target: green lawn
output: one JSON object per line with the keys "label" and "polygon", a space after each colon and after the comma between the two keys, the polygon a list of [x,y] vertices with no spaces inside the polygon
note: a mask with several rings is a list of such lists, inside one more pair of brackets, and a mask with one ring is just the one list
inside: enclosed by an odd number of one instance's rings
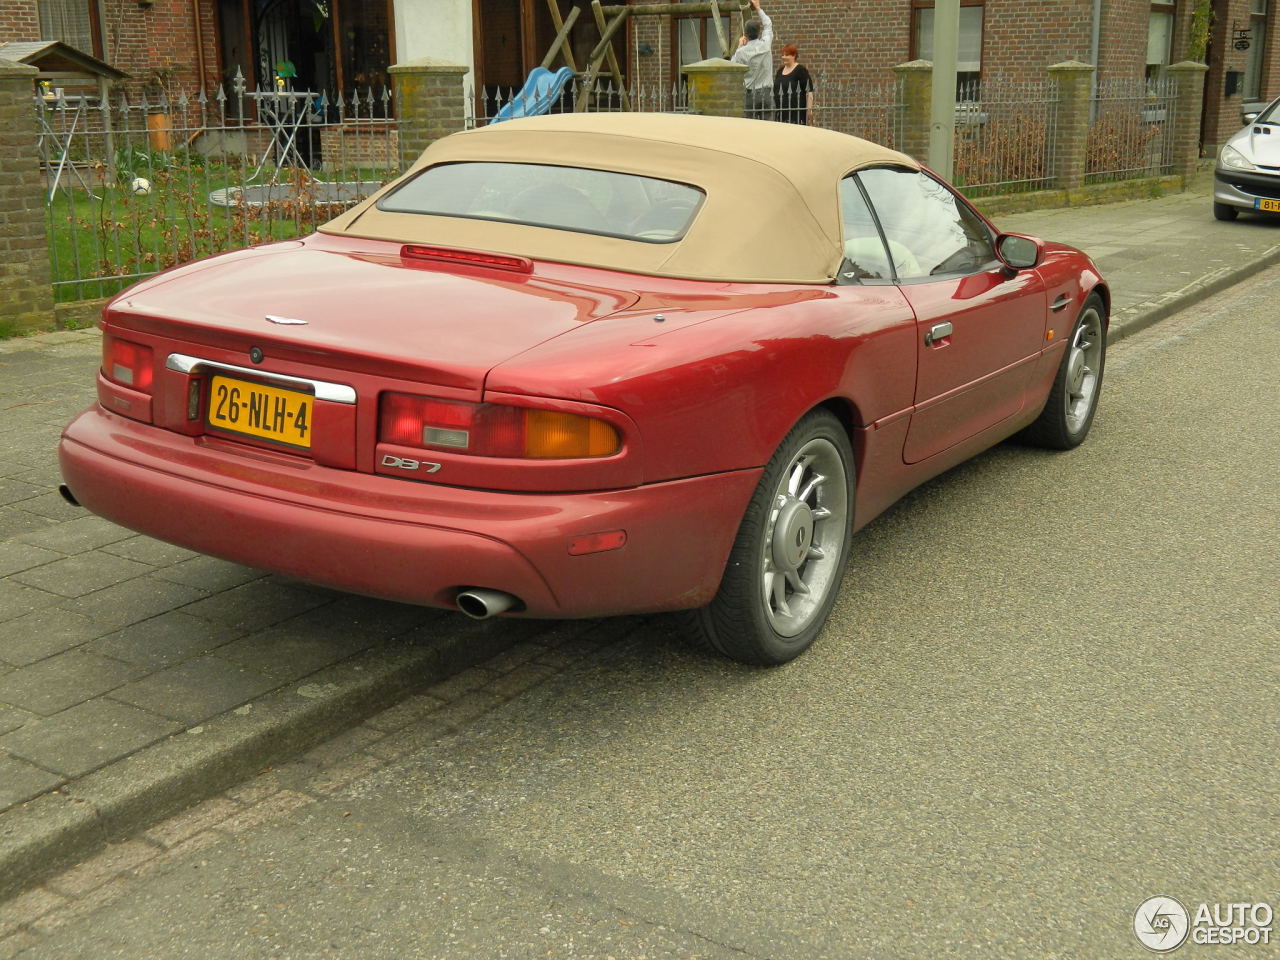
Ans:
{"label": "green lawn", "polygon": [[[250,171],[198,157],[179,164],[166,157],[163,166],[137,164],[108,183],[96,184],[87,177],[94,197],[76,178],[64,174],[57,192],[47,208],[50,257],[56,301],[65,302],[110,296],[142,277],[190,260],[267,241],[305,235],[342,210],[341,205],[315,204],[315,189],[306,178],[286,171],[274,200],[262,208],[235,202],[235,190]],[[344,174],[325,174],[325,178],[383,182],[393,174],[386,171],[354,170]],[[151,182],[150,194],[134,195],[128,187],[136,173]],[[230,190],[230,206],[211,202],[211,195]]]}

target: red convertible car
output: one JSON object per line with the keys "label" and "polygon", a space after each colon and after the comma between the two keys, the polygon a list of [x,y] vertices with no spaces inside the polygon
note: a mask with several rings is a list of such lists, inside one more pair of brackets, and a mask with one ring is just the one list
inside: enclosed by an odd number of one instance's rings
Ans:
{"label": "red convertible car", "polygon": [[66,496],[116,523],[198,551],[346,591],[489,616],[580,617],[680,610],[692,640],[745,663],[778,664],[795,657],[816,638],[834,603],[855,531],[916,485],[1015,433],[1046,448],[1073,448],[1088,434],[1100,394],[1110,293],[1088,256],[1068,247],[998,231],[947,185],[907,156],[837,132],[755,121],[688,116],[619,114],[533,117],[438,140],[405,175],[310,236],[213,257],[159,274],[118,295],[105,310],[98,402],[67,426],[59,448]]}

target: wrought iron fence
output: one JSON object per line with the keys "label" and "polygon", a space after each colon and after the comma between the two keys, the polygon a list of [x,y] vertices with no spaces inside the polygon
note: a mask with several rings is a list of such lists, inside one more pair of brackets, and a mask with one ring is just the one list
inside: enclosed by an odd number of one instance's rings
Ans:
{"label": "wrought iron fence", "polygon": [[[823,72],[814,78],[813,103],[808,119],[811,124],[856,136],[894,149],[901,141],[901,99],[896,81],[871,82],[844,78],[830,78]],[[778,106],[780,119],[795,121],[808,96],[803,90],[784,95]]]}
{"label": "wrought iron fence", "polygon": [[[550,98],[543,94],[526,94],[513,88],[486,88],[468,95],[466,125],[469,129],[512,118],[540,113],[603,112],[627,111],[665,113],[689,113],[690,109],[688,85],[635,84],[621,89],[608,80],[596,83],[589,95],[572,82]],[[828,80],[824,75],[816,80],[812,108],[808,107],[808,98],[802,95],[776,103],[770,119],[816,125],[852,134],[892,147],[899,134],[901,113],[895,82],[873,83],[843,79]]]}
{"label": "wrought iron fence", "polygon": [[1051,186],[1056,146],[1057,94],[1048,82],[1036,81],[1011,83],[986,80],[961,84],[956,105],[954,151],[954,182],[970,195],[1037,190]]}
{"label": "wrought iron fence", "polygon": [[1090,182],[1125,179],[1137,176],[1166,174],[1172,171],[1177,87],[1174,81],[1166,78],[1148,82],[1140,79],[1132,81],[1112,80],[1099,84],[1091,106],[1091,120],[1086,153],[1086,179]]}
{"label": "wrought iron fence", "polygon": [[288,90],[250,91],[237,82],[229,94],[220,89],[212,96],[100,101],[38,96],[39,159],[46,176],[46,205],[51,265],[56,300],[77,300],[105,296],[166,267],[227,250],[308,233],[398,174],[396,131],[389,92],[339,95]]}
{"label": "wrought iron fence", "polygon": [[588,94],[575,82],[569,83],[549,97],[546,93],[528,94],[514,88],[486,87],[467,94],[465,126],[470,129],[509,119],[546,113],[615,112],[688,113],[689,109],[687,87],[683,85],[633,84],[623,88],[608,80],[596,82]]}

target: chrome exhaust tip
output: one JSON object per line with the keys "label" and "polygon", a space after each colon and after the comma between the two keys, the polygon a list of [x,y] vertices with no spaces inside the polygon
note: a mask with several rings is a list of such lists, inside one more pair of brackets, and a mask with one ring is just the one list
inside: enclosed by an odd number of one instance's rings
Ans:
{"label": "chrome exhaust tip", "polygon": [[74,506],[80,507],[81,505],[75,497],[68,486],[65,483],[58,486],[58,491],[65,501]]}
{"label": "chrome exhaust tip", "polygon": [[456,598],[458,609],[467,616],[477,620],[487,619],[519,605],[519,599],[510,594],[501,591],[481,588],[470,588],[459,593]]}

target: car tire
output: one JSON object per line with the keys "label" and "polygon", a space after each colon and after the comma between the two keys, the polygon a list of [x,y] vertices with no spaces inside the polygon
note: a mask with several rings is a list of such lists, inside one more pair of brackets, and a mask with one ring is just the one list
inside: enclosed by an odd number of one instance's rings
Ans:
{"label": "car tire", "polygon": [[1046,403],[1038,418],[1019,434],[1019,439],[1032,445],[1059,450],[1071,449],[1082,443],[1088,434],[1096,412],[1102,386],[1106,349],[1106,311],[1101,297],[1096,292],[1087,298],[1074,324]]}
{"label": "car tire", "polygon": [[781,443],[766,466],[741,523],[718,592],[708,606],[680,614],[688,641],[747,665],[776,665],[788,662],[806,650],[821,631],[835,602],[849,553],[854,493],[854,465],[849,435],[841,422],[828,410],[814,410],[798,422]]}
{"label": "car tire", "polygon": [[1231,221],[1236,220],[1239,214],[1239,210],[1235,207],[1226,203],[1213,202],[1213,214],[1215,218],[1220,221]]}

